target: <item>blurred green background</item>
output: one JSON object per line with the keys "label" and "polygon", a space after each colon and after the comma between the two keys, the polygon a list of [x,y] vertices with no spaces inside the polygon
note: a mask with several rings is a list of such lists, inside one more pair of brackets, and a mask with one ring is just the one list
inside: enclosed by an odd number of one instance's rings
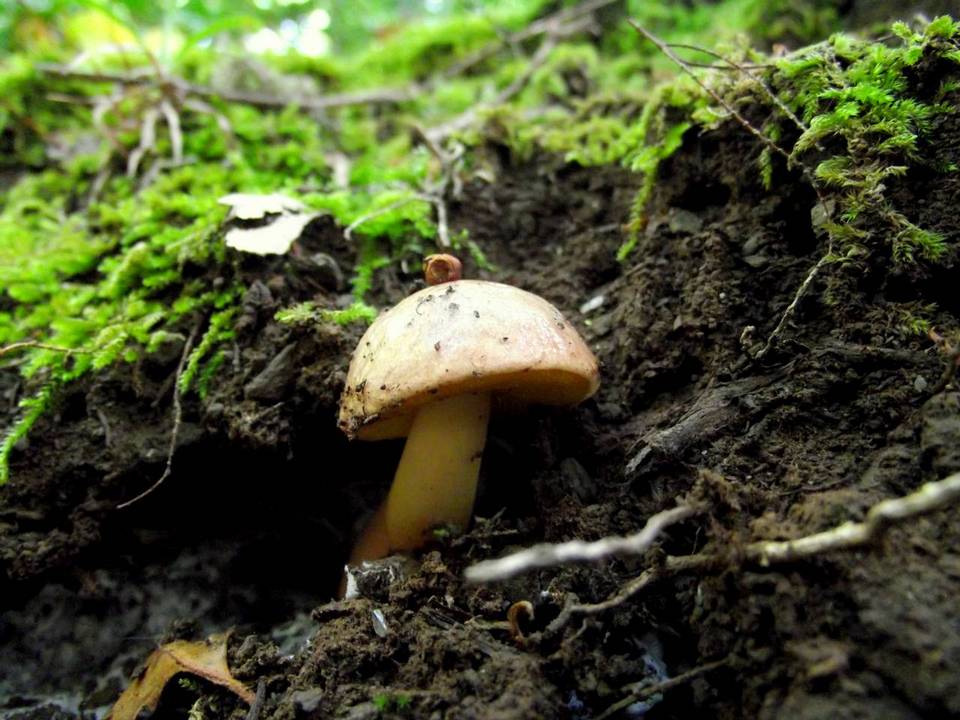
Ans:
{"label": "blurred green background", "polygon": [[191,39],[202,43],[225,42],[238,43],[253,52],[296,52],[316,56],[337,52],[352,52],[384,36],[413,19],[487,10],[508,10],[510,6],[531,5],[525,0],[328,0],[254,0],[246,2],[231,0],[169,0],[163,3],[144,0],[117,0],[113,2],[86,0],[7,0],[0,11],[0,52],[35,51],[46,45],[85,50],[104,43],[132,42],[131,29],[156,53],[173,52]]}

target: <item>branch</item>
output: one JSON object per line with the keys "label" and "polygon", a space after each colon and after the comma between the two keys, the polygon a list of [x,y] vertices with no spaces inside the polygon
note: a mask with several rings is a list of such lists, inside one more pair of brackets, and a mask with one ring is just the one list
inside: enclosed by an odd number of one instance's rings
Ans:
{"label": "branch", "polygon": [[87,354],[91,352],[90,350],[78,348],[71,348],[53,345],[40,342],[27,341],[13,343],[7,346],[0,347],[0,356],[23,349],[40,349],[63,353],[68,355],[75,353]]}
{"label": "branch", "polygon": [[[294,104],[305,110],[322,110],[368,104],[397,104],[409,101],[433,88],[438,80],[410,84],[405,87],[390,87],[327,95],[312,99],[281,97],[269,94],[221,90],[162,75],[156,70],[123,74],[119,73],[85,71],[54,64],[38,64],[38,70],[53,77],[127,85],[164,85],[185,95],[203,98],[218,98],[224,101],[245,104],[262,109],[283,108]],[[568,25],[621,0],[588,0],[579,5],[565,9],[532,23],[523,29],[491,43],[456,63],[436,77],[440,80],[446,80],[461,74],[499,52],[507,45],[512,45],[545,34],[555,34],[560,26]]]}
{"label": "branch", "polygon": [[473,124],[480,113],[486,110],[503,105],[523,90],[533,75],[545,62],[556,45],[556,37],[551,35],[543,42],[522,73],[516,78],[490,102],[470,108],[459,115],[439,125],[422,132],[432,143],[436,144],[444,138]]}
{"label": "branch", "polygon": [[46,74],[56,77],[94,82],[103,82],[124,85],[141,85],[164,84],[186,95],[203,98],[218,98],[225,101],[250,105],[261,109],[280,108],[295,105],[306,110],[321,110],[365,104],[398,103],[410,100],[418,94],[420,86],[414,84],[406,88],[382,88],[321,96],[317,98],[289,98],[259,93],[227,91],[195,84],[176,78],[165,78],[159,81],[154,73],[132,73],[128,74],[84,71],[53,64],[39,64],[38,69]]}
{"label": "branch", "polygon": [[173,385],[173,424],[170,437],[164,471],[158,479],[148,488],[131,499],[119,504],[116,509],[124,509],[141,500],[152,493],[165,482],[172,473],[174,456],[182,420],[182,410],[181,397],[179,389],[180,380],[194,343],[204,322],[201,318],[195,325],[185,343],[177,368]]}
{"label": "branch", "polygon": [[674,677],[652,685],[643,685],[631,691],[629,695],[606,709],[602,714],[596,716],[596,720],[605,720],[616,715],[636,702],[683,685],[699,676],[730,664],[731,657],[726,658],[701,665]]}
{"label": "branch", "polygon": [[482,561],[466,569],[465,574],[467,581],[475,583],[506,579],[536,569],[576,562],[594,561],[618,555],[639,555],[645,553],[666,528],[698,513],[698,508],[686,504],[652,515],[642,530],[630,536],[605,538],[594,542],[575,540],[558,544],[541,544],[498,559]]}
{"label": "branch", "polygon": [[638,32],[654,44],[685,73],[689,76],[712,98],[736,119],[738,123],[759,140],[767,148],[783,156],[789,165],[793,164],[790,154],[755,127],[741,114],[715,91],[700,79],[692,70],[688,63],[674,53],[669,44],[632,20],[628,20],[629,24]]}
{"label": "branch", "polygon": [[752,563],[764,567],[774,564],[812,557],[830,551],[865,546],[878,540],[890,526],[911,519],[942,509],[960,501],[960,471],[939,481],[927,483],[908,495],[879,502],[869,510],[864,521],[859,523],[847,522],[827,531],[788,541],[766,541],[751,543],[745,549],[746,559]]}
{"label": "branch", "polygon": [[711,65],[703,65],[687,62],[691,67],[703,67],[716,70],[727,69],[734,70],[754,81],[763,91],[767,98],[777,106],[801,131],[805,132],[809,129],[803,121],[789,108],[763,79],[763,78],[751,72],[756,69],[769,69],[776,66],[768,64],[748,64],[739,63],[717,52],[691,44],[675,43],[667,43],[668,47],[688,49],[700,52],[726,63],[727,67]]}
{"label": "branch", "polygon": [[927,483],[908,495],[879,502],[869,510],[863,523],[846,522],[826,531],[788,541],[759,541],[751,543],[740,549],[739,557],[725,553],[701,553],[683,556],[666,556],[658,566],[644,571],[604,601],[585,604],[570,601],[544,631],[547,636],[562,629],[572,617],[598,614],[623,604],[659,579],[686,572],[717,572],[731,567],[738,559],[745,564],[763,568],[771,565],[816,557],[835,550],[845,550],[868,546],[880,539],[890,526],[960,503],[960,471],[940,480]]}
{"label": "branch", "polygon": [[391,212],[413,202],[419,201],[432,204],[434,199],[425,195],[417,193],[401,198],[382,207],[365,213],[358,217],[344,229],[344,237],[347,241],[351,241],[353,233],[358,227],[371,220]]}
{"label": "branch", "polygon": [[767,354],[777,339],[782,333],[788,321],[794,313],[799,303],[823,266],[833,259],[833,254],[828,250],[810,270],[797,290],[788,306],[782,314],[776,326],[767,339],[763,347],[753,355],[753,360],[760,360]]}

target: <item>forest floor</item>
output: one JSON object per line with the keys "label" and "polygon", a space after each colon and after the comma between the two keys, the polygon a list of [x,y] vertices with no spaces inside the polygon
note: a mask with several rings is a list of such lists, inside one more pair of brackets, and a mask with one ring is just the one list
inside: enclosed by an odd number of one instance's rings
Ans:
{"label": "forest floor", "polygon": [[[185,399],[171,477],[153,493],[125,510],[116,508],[162,474],[171,431],[169,389],[181,355],[177,348],[78,382],[16,456],[0,514],[2,621],[0,630],[0,718],[84,718],[108,708],[157,643],[229,630],[232,674],[251,688],[264,687],[257,718],[592,718],[607,717],[908,718],[960,716],[960,525],[955,508],[898,524],[874,545],[761,568],[741,562],[740,549],[752,541],[800,537],[858,519],[874,504],[960,470],[960,389],[939,382],[950,360],[935,343],[898,332],[899,310],[936,302],[944,317],[960,318],[955,259],[917,281],[908,268],[827,266],[814,278],[768,352],[759,352],[825,250],[815,193],[800,174],[781,168],[770,192],[746,157],[756,155],[756,140],[735,122],[687,134],[680,149],[660,167],[646,229],[626,263],[615,260],[639,178],[620,168],[584,168],[547,154],[519,161],[491,140],[482,149],[496,179],[472,179],[449,209],[451,228],[466,228],[497,270],[483,270],[466,257],[466,276],[506,282],[547,297],[576,325],[600,359],[602,384],[597,396],[573,410],[541,410],[492,420],[473,528],[401,563],[386,563],[399,577],[368,576],[357,599],[333,600],[351,540],[390,482],[401,447],[395,442],[348,443],[336,426],[336,412],[348,362],[364,328],[356,325],[287,326],[274,321],[274,312],[310,292],[342,293],[340,274],[302,259],[322,251],[348,274],[358,251],[327,216],[307,226],[296,255],[243,261],[248,290],[233,353],[207,400]],[[660,547],[645,556],[539,570],[500,583],[467,584],[462,571],[475,562],[539,542],[635,533],[654,514],[681,501],[696,502],[703,511],[667,529]],[[958,176],[913,170],[888,191],[921,225],[956,239]],[[245,718],[248,707],[226,689],[192,679],[168,685],[155,717]],[[706,549],[725,557],[720,566],[658,577],[634,596],[597,613],[561,614],[570,604],[602,602],[666,554],[688,555]],[[423,286],[416,269],[391,265],[375,273],[370,301],[384,308]],[[944,117],[935,136],[945,158],[960,146],[960,119]],[[535,608],[515,638],[503,625],[512,604],[526,600]],[[16,372],[0,371],[0,412],[18,386]],[[680,677],[650,698],[634,691]]]}

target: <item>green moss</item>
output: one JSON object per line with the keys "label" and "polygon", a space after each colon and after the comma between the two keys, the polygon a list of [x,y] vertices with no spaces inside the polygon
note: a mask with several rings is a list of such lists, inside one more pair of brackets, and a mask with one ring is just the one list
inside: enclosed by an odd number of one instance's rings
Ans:
{"label": "green moss", "polygon": [[792,156],[800,162],[808,162],[807,157],[818,158],[814,173],[818,182],[838,199],[838,221],[826,227],[838,244],[837,253],[844,257],[862,256],[884,246],[877,238],[889,238],[886,246],[894,263],[938,262],[947,256],[949,245],[943,235],[918,227],[889,197],[887,191],[913,167],[926,165],[935,171],[950,171],[949,167],[936,168],[926,160],[925,143],[932,142],[936,119],[955,111],[955,103],[922,97],[910,78],[920,62],[935,62],[939,58],[956,62],[954,37],[960,33],[960,26],[945,16],[932,22],[920,33],[899,22],[893,27],[899,42],[890,43],[862,41],[845,35],[835,35],[825,45],[779,61],[772,80],[781,99],[799,115],[808,126],[792,147]]}
{"label": "green moss", "polygon": [[296,326],[308,326],[313,324],[330,322],[341,325],[345,325],[360,322],[370,323],[376,316],[376,310],[370,306],[356,300],[350,307],[340,310],[332,310],[324,308],[318,308],[313,302],[306,302],[278,311],[275,318],[278,322]]}
{"label": "green moss", "polygon": [[[502,108],[487,106],[528,69],[527,48],[502,47],[472,66],[470,72],[445,78],[436,76],[557,3],[526,0],[498,5],[484,15],[466,14],[400,28],[363,53],[312,59],[289,56],[258,59],[272,72],[305,74],[323,92],[383,86],[418,88],[411,100],[392,106],[364,105],[310,114],[294,106],[273,111],[210,99],[211,113],[180,107],[186,163],[166,170],[155,164],[170,159],[173,143],[163,122],[136,178],[125,177],[126,154],[138,145],[144,112],[160,100],[158,88],[135,86],[100,119],[113,137],[94,151],[82,151],[96,130],[88,102],[55,102],[53,93],[81,99],[114,91],[110,84],[47,77],[37,69],[38,60],[58,60],[51,49],[36,57],[11,56],[0,61],[0,165],[22,176],[3,192],[0,208],[0,347],[31,340],[61,349],[29,348],[12,357],[27,381],[28,397],[0,446],[0,481],[6,478],[10,450],[56,401],[57,389],[86,375],[137,359],[198,330],[177,391],[205,395],[223,364],[244,289],[233,254],[223,246],[220,227],[226,212],[216,199],[230,192],[284,192],[350,226],[359,255],[351,280],[354,303],[346,310],[299,305],[280,314],[284,322],[359,322],[374,317],[365,301],[377,270],[392,262],[418,259],[437,246],[436,210],[423,196],[444,169],[416,139],[413,127],[429,128],[471,108],[479,108],[484,127],[465,130],[459,138],[474,147],[491,139],[503,142],[520,159],[551,152],[583,166],[624,165],[641,177],[629,221],[630,236],[618,256],[625,260],[636,242],[664,160],[680,148],[686,135],[728,120],[727,114],[609,8],[600,15],[604,33],[598,42],[560,42],[532,75],[527,87]],[[921,98],[910,79],[922,62],[960,63],[954,22],[939,18],[920,31],[897,25],[898,42],[872,43],[837,35],[828,43],[779,59],[766,80],[808,126],[792,149],[797,163],[813,163],[818,184],[838,201],[839,211],[828,225],[839,258],[855,259],[885,248],[896,263],[940,262],[950,252],[949,240],[917,225],[907,209],[895,207],[885,191],[910,168],[923,163],[935,124],[954,106],[960,79],[952,76]],[[735,58],[754,57],[737,37],[810,39],[832,28],[837,2],[729,0],[694,5],[629,1],[628,14],[670,40],[716,45]],[[762,130],[777,142],[789,142],[798,132],[754,84],[734,74],[717,86],[734,105],[758,108]],[[174,58],[171,74],[209,85],[223,77],[225,58],[193,44]],[[454,227],[452,242],[482,267],[490,267],[482,248]],[[758,179],[772,189],[777,161],[768,151],[759,154]],[[103,61],[124,73],[133,55]],[[476,158],[467,152],[460,179],[468,180]],[[347,188],[332,169],[345,160]],[[948,158],[930,170],[949,173],[955,169]]]}

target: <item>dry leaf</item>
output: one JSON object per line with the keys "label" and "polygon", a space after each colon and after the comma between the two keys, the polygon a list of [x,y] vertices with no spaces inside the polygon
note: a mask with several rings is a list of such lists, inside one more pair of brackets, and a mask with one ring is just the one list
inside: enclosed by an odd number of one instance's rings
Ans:
{"label": "dry leaf", "polygon": [[230,229],[225,236],[227,246],[241,251],[260,255],[285,254],[299,237],[307,223],[315,217],[317,213],[306,213],[304,205],[299,201],[279,193],[263,194],[233,193],[219,198],[218,202],[231,207],[227,220],[239,221],[240,226]]}
{"label": "dry leaf", "polygon": [[229,689],[250,705],[254,699],[254,694],[232,676],[227,665],[227,635],[212,636],[205,642],[175,641],[160,647],[151,654],[143,670],[120,696],[107,716],[108,720],[134,720],[144,708],[155,709],[166,684],[171,678],[180,673],[189,673]]}
{"label": "dry leaf", "polygon": [[304,209],[303,204],[299,201],[279,193],[263,194],[241,193],[232,193],[218,199],[218,203],[231,206],[229,217],[244,220],[255,220],[262,219],[269,214],[278,214],[286,212],[298,213]]}
{"label": "dry leaf", "polygon": [[268,224],[253,228],[234,228],[228,231],[225,237],[226,246],[242,251],[261,255],[286,253],[294,241],[298,239],[306,225],[314,218],[316,214],[295,214],[280,216]]}

